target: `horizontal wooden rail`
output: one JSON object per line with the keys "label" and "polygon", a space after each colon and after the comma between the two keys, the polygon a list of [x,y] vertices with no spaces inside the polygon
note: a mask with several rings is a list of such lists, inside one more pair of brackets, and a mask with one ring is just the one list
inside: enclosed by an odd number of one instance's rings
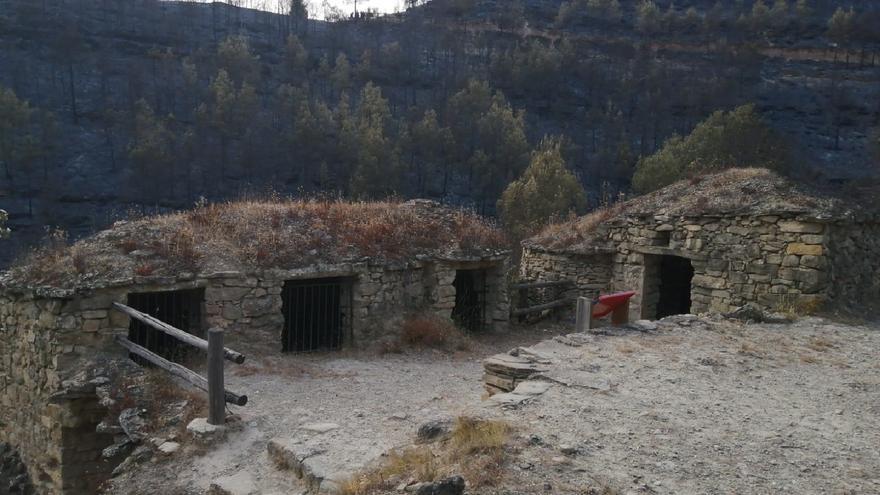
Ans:
{"label": "horizontal wooden rail", "polygon": [[520,316],[533,313],[568,305],[572,304],[575,301],[571,298],[562,299],[553,301],[543,304],[525,308],[515,309],[512,312],[513,316]]}
{"label": "horizontal wooden rail", "polygon": [[[205,340],[169,325],[154,317],[123,304],[115,302],[113,304],[114,308],[143,323],[151,327],[203,351],[208,353],[208,342]],[[224,358],[237,364],[242,364],[245,360],[245,356],[240,353],[224,347]]]}
{"label": "horizontal wooden rail", "polygon": [[[136,355],[156,366],[186,381],[192,385],[206,392],[209,390],[207,379],[187,368],[166,359],[133,342],[122,336],[117,335],[116,340],[120,345]],[[246,405],[248,401],[247,395],[239,395],[227,390],[225,391],[225,402],[240,406]]]}
{"label": "horizontal wooden rail", "polygon": [[513,289],[523,289],[540,288],[560,286],[574,285],[574,282],[570,280],[564,280],[560,281],[532,282],[527,282],[512,284],[510,287]]}

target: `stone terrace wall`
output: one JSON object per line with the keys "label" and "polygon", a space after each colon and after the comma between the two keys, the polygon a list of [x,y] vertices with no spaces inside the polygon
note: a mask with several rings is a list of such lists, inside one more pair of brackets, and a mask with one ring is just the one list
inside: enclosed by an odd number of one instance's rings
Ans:
{"label": "stone terrace wall", "polygon": [[563,254],[540,251],[535,249],[524,249],[520,267],[520,277],[525,280],[546,281],[571,280],[575,282],[576,291],[575,295],[594,298],[601,292],[606,292],[610,289],[612,277],[612,254],[591,254],[587,255],[571,254]]}
{"label": "stone terrace wall", "polygon": [[95,432],[95,427],[106,412],[94,398],[63,395],[64,384],[80,355],[88,353],[107,315],[107,310],[96,310],[65,299],[47,299],[28,295],[1,293],[0,298],[0,442],[7,443],[18,450],[38,493],[59,493],[63,490],[75,493],[95,493],[98,484],[106,478],[115,466],[101,459],[101,450],[113,440]]}
{"label": "stone terrace wall", "polygon": [[830,295],[835,301],[847,306],[866,306],[876,309],[880,302],[880,223],[873,221],[830,225],[828,236],[828,258],[830,265]]}

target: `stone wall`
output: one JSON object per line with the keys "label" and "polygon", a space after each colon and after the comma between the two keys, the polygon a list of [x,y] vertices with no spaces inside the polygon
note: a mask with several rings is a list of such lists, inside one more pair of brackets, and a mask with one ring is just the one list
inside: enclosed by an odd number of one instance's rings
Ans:
{"label": "stone wall", "polygon": [[[726,312],[750,302],[774,309],[783,309],[817,305],[830,293],[828,250],[830,228],[825,223],[793,216],[670,217],[659,216],[637,218],[627,217],[603,227],[603,237],[599,242],[616,251],[612,256],[537,253],[533,250],[525,250],[523,274],[540,274],[539,280],[554,280],[566,278],[585,278],[611,270],[610,291],[636,290],[637,294],[631,302],[631,318],[654,318],[659,297],[659,264],[662,256],[676,256],[689,259],[694,269],[691,312]],[[868,252],[867,239],[862,239],[851,246],[853,251]],[[592,266],[578,268],[582,263]]]}
{"label": "stone wall", "polygon": [[111,307],[113,302],[127,303],[128,294],[202,288],[204,292],[203,325],[225,327],[230,348],[243,341],[264,343],[280,351],[283,321],[281,293],[286,280],[345,277],[351,280],[353,333],[343,345],[362,347],[380,343],[383,338],[396,338],[397,324],[411,311],[428,310],[449,317],[455,302],[455,290],[452,285],[457,269],[487,269],[487,325],[501,328],[506,324],[509,310],[505,280],[506,256],[488,260],[422,261],[397,265],[376,265],[361,263],[314,267],[302,270],[275,270],[252,274],[221,272],[196,277],[185,274],[178,278],[138,277],[130,283],[81,292],[42,297],[31,293],[0,290],[0,441],[18,449],[37,493],[95,493],[98,483],[107,478],[115,465],[101,458],[101,451],[112,443],[112,436],[95,433],[95,428],[106,413],[93,391],[67,390],[74,377],[91,368],[96,357],[125,358],[126,352],[114,342],[115,335],[128,335],[129,318]]}
{"label": "stone wall", "polygon": [[534,249],[524,249],[520,269],[520,278],[524,280],[537,281],[550,281],[569,280],[574,281],[576,291],[574,295],[594,298],[603,292],[607,292],[610,288],[612,277],[611,253],[600,253],[584,255],[578,254],[564,254],[547,252]]}
{"label": "stone wall", "polygon": [[94,493],[99,483],[105,479],[114,466],[101,459],[101,451],[112,440],[95,432],[95,427],[106,412],[94,397],[65,393],[65,384],[82,361],[80,357],[92,354],[95,344],[102,341],[101,333],[107,328],[108,311],[70,300],[38,297],[33,295],[0,293],[0,412],[0,442],[7,443],[19,451],[37,493]]}
{"label": "stone wall", "polygon": [[830,296],[835,302],[851,309],[876,309],[880,303],[880,244],[880,223],[872,220],[863,222],[831,225],[828,236],[828,260],[830,271]]}

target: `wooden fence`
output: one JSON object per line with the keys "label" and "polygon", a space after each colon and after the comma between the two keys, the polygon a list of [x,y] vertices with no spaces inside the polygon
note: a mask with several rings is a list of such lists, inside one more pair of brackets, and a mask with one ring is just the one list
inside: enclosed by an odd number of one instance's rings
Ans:
{"label": "wooden fence", "polygon": [[[574,298],[563,294],[575,284],[569,280],[562,280],[560,281],[536,282],[523,282],[512,284],[510,287],[518,292],[517,305],[512,311],[512,315],[516,317],[524,317],[528,315],[538,313],[559,307],[569,306],[574,304]],[[551,288],[561,289],[562,294],[557,294],[556,298],[540,304],[529,306],[529,291],[539,289],[549,289]]]}
{"label": "wooden fence", "polygon": [[119,344],[133,354],[208,393],[209,412],[208,422],[214,425],[221,425],[225,423],[225,404],[229,403],[241,406],[247,405],[247,395],[239,395],[224,389],[224,361],[228,360],[240,365],[246,360],[242,354],[224,347],[223,329],[209,328],[207,341],[165,323],[152,316],[120,303],[114,303],[113,308],[140,322],[207,353],[207,378],[179,364],[170,361],[120,335],[115,338]]}

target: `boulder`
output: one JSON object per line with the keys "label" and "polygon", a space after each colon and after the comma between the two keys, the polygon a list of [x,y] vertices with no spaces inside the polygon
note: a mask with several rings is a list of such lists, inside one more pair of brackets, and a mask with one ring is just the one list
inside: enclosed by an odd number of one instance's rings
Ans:
{"label": "boulder", "polygon": [[450,434],[452,423],[450,419],[437,419],[426,422],[420,425],[417,431],[417,441],[424,443],[432,442],[445,437]]}
{"label": "boulder", "polygon": [[196,418],[187,425],[187,430],[197,442],[204,444],[209,444],[219,440],[226,436],[226,428],[223,426],[209,424],[206,418]]}
{"label": "boulder", "polygon": [[465,480],[460,476],[452,476],[435,482],[418,484],[417,489],[413,492],[417,495],[463,495],[465,488]]}
{"label": "boulder", "polygon": [[122,411],[119,416],[118,421],[119,425],[125,434],[135,443],[139,443],[147,438],[146,427],[146,422],[143,416],[144,410],[137,408],[129,408]]}

